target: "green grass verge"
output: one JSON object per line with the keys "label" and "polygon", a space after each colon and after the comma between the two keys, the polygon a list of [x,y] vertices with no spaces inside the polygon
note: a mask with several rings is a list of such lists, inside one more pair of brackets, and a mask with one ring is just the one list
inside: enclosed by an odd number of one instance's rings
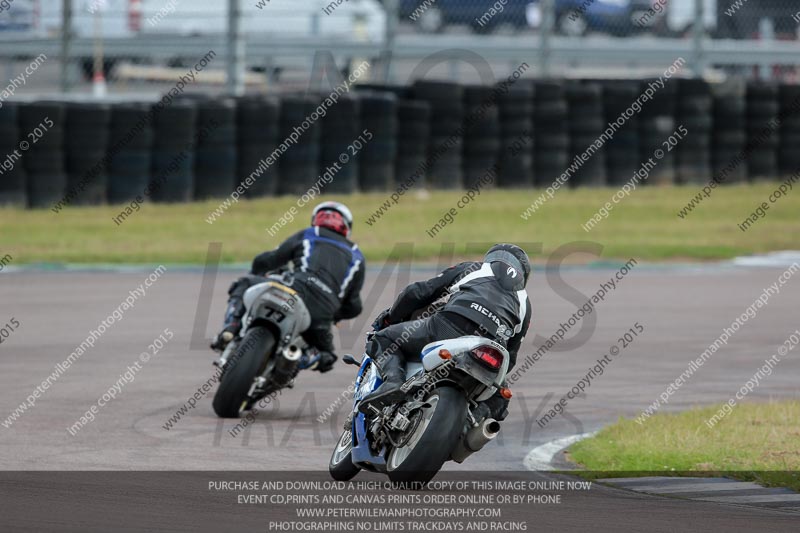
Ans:
{"label": "green grass verge", "polygon": [[[403,259],[432,260],[438,256],[443,242],[459,243],[455,252],[463,254],[464,242],[542,242],[542,252],[530,254],[542,260],[557,247],[573,241],[594,241],[603,245],[602,258],[651,260],[688,259],[723,259],[745,254],[800,248],[800,193],[790,192],[747,232],[741,232],[736,226],[775,189],[775,183],[719,188],[684,220],[675,215],[699,190],[699,186],[640,188],[615,206],[609,217],[588,233],[580,227],[616,192],[614,188],[562,190],[526,222],[519,216],[541,191],[485,191],[464,209],[433,239],[425,233],[463,194],[442,191],[426,195],[410,192],[371,226],[364,222],[389,197],[385,194],[357,195],[344,198],[356,216],[354,236],[370,260],[386,259],[398,242],[414,243],[413,251],[402,250]],[[311,206],[300,208],[295,220],[271,238],[266,230],[298,200],[291,197],[238,202],[212,225],[205,218],[219,205],[218,201],[173,205],[144,205],[119,227],[111,220],[122,211],[122,206],[84,207],[69,208],[57,214],[49,210],[0,209],[0,227],[4,228],[0,254],[11,253],[15,263],[60,262],[203,263],[210,242],[222,242],[224,262],[247,262],[256,254],[271,247],[308,223]],[[574,257],[570,260],[593,260],[593,256]]]}
{"label": "green grass verge", "polygon": [[791,400],[766,403],[745,403],[737,405],[731,412],[710,429],[705,421],[717,413],[721,405],[695,409],[677,414],[656,414],[641,425],[634,420],[622,419],[591,437],[574,444],[569,450],[569,457],[588,471],[578,474],[588,478],[623,477],[646,475],[720,475],[759,482],[767,486],[789,487],[800,492],[800,401]]}

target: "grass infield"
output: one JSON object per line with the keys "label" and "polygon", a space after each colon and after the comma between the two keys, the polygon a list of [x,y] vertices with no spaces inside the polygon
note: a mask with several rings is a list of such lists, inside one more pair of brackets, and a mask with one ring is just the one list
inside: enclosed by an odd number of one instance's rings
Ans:
{"label": "grass infield", "polygon": [[[435,261],[445,243],[455,243],[455,255],[469,255],[464,243],[489,243],[505,241],[542,244],[541,250],[529,250],[534,259],[541,262],[562,245],[576,241],[591,241],[603,245],[602,257],[573,255],[569,261],[589,261],[598,259],[677,260],[707,260],[800,247],[800,191],[789,191],[744,233],[738,227],[770,194],[779,183],[719,187],[683,219],[677,213],[702,189],[698,186],[666,187],[640,187],[613,207],[608,216],[587,233],[582,227],[618,190],[614,188],[562,190],[525,221],[521,215],[542,191],[538,190],[485,191],[461,208],[458,204],[462,192],[406,193],[395,206],[387,194],[322,197],[345,201],[355,214],[354,237],[370,260],[384,260],[394,251],[398,258]],[[308,224],[315,200],[300,208],[296,196],[237,202],[211,225],[205,220],[220,204],[219,200],[188,204],[160,205],[144,203],[137,212],[131,208],[119,225],[113,221],[125,211],[125,206],[70,207],[57,214],[50,210],[0,209],[0,227],[4,228],[1,253],[12,253],[16,263],[51,262],[93,263],[203,263],[210,242],[223,242],[223,262],[249,262],[255,254],[270,248]],[[281,219],[294,218],[271,236],[267,230]],[[389,200],[389,208],[378,218],[374,213]],[[398,243],[413,243],[413,247],[395,248]],[[439,224],[432,238],[428,231]]]}
{"label": "grass infield", "polygon": [[742,403],[710,428],[705,422],[718,413],[722,404],[675,414],[656,414],[641,424],[631,419],[621,419],[616,423],[603,429],[594,436],[574,444],[568,451],[570,459],[585,468],[588,472],[575,472],[588,478],[627,477],[646,475],[661,475],[724,476],[761,483],[767,486],[787,487],[800,491],[800,400],[788,400],[765,403]]}

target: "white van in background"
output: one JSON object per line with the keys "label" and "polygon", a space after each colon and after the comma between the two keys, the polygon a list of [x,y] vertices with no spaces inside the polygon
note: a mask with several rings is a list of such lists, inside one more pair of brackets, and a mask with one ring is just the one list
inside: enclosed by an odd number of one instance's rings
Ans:
{"label": "white van in background", "polygon": [[[669,0],[666,10],[666,21],[669,32],[674,35],[683,35],[691,31],[695,20],[695,0]],[[717,29],[717,0],[703,0],[703,20],[706,31],[713,34]]]}
{"label": "white van in background", "polygon": [[[386,14],[380,3],[375,0],[347,0],[327,14],[324,10],[331,4],[331,0],[242,0],[242,29],[247,35],[271,37],[311,37],[340,38],[381,42],[385,36]],[[227,2],[223,0],[145,0],[142,27],[142,33],[178,33],[184,35],[202,35],[212,33],[224,33],[227,29]],[[159,10],[165,7],[171,11],[158,20],[153,18]]]}
{"label": "white van in background", "polygon": [[26,33],[32,31],[36,27],[37,17],[35,0],[5,0],[5,2],[0,2],[0,35],[19,32]]}
{"label": "white van in background", "polygon": [[[386,13],[378,0],[241,0],[242,19],[241,23],[242,31],[250,42],[266,38],[274,38],[287,40],[317,37],[338,42],[354,41],[380,44],[384,41],[386,28]],[[227,31],[228,0],[73,0],[72,29],[74,37],[91,39],[98,33],[105,39],[145,37],[150,36],[221,36]],[[29,2],[34,15],[28,32],[40,37],[58,37],[62,32],[63,0],[13,0],[21,5],[25,1]],[[84,76],[91,77],[93,70],[93,58],[81,56],[80,63]],[[107,76],[117,63],[117,59],[105,58],[104,69]],[[168,58],[167,63],[171,65],[182,65],[180,58]],[[131,60],[137,63],[136,50],[131,50]]]}
{"label": "white van in background", "polygon": [[[242,30],[250,36],[281,37],[291,38],[316,37],[359,40],[379,43],[384,39],[386,23],[385,11],[377,0],[345,0],[339,6],[337,0],[241,0]],[[224,34],[227,30],[228,0],[73,0],[73,31],[77,37],[92,37],[95,31],[95,11],[100,11],[102,20],[102,35],[107,38],[154,34],[196,36]],[[41,16],[38,32],[51,36],[60,33],[62,14],[62,0],[32,0],[39,3]]]}

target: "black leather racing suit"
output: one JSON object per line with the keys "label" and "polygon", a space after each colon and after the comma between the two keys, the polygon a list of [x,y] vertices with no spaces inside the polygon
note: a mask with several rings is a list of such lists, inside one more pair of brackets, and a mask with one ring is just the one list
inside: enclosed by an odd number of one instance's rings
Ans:
{"label": "black leather racing suit", "polygon": [[[400,294],[386,316],[386,323],[392,324],[376,333],[368,350],[381,369],[388,369],[394,364],[411,360],[419,360],[422,349],[427,343],[469,335],[478,335],[492,339],[506,347],[510,354],[509,371],[515,364],[518,351],[530,325],[531,305],[519,274],[500,262],[491,263],[465,262],[447,269],[434,278],[410,284]],[[423,320],[409,321],[414,313],[449,293],[451,297],[438,312]],[[501,420],[507,402],[498,394],[487,402],[495,418]]]}
{"label": "black leather racing suit", "polygon": [[291,236],[274,250],[265,252],[257,256],[252,263],[251,274],[241,278],[232,284],[229,290],[229,302],[227,322],[240,320],[245,311],[242,299],[245,291],[251,286],[264,281],[263,276],[291,264],[295,267],[291,287],[297,291],[310,312],[312,325],[303,334],[304,341],[322,351],[333,352],[334,348],[330,328],[333,323],[358,316],[362,310],[360,294],[364,282],[365,260],[358,246],[343,236],[326,228],[313,226]]}

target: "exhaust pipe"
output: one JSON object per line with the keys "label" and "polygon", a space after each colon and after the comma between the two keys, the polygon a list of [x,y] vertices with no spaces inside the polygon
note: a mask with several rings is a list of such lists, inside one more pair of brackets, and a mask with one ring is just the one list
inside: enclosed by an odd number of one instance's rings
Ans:
{"label": "exhaust pipe", "polygon": [[467,457],[480,450],[497,436],[500,430],[500,426],[499,422],[492,418],[486,418],[478,425],[469,429],[462,439],[460,440],[451,454],[451,459],[458,463],[462,463]]}
{"label": "exhaust pipe", "polygon": [[297,364],[302,355],[302,351],[295,345],[290,345],[281,352],[282,357],[278,357],[272,374],[272,379],[278,386],[283,387],[290,383],[297,373]]}
{"label": "exhaust pipe", "polygon": [[302,354],[302,350],[295,345],[291,345],[283,350],[282,354],[285,359],[292,362],[297,362],[301,358]]}

